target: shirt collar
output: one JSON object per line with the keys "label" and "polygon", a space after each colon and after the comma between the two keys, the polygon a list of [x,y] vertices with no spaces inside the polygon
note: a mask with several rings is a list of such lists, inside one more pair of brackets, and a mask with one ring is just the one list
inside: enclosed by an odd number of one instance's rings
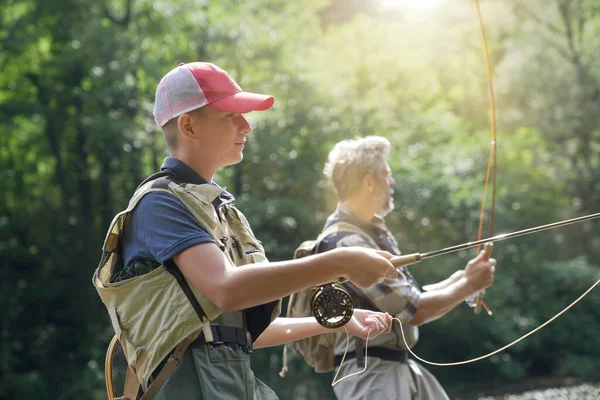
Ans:
{"label": "shirt collar", "polygon": [[331,215],[326,224],[326,227],[331,225],[336,222],[341,221],[347,221],[357,226],[364,231],[376,236],[386,232],[385,224],[382,218],[375,215],[371,221],[367,221],[354,214],[349,208],[342,205],[343,204],[338,204],[336,211]]}
{"label": "shirt collar", "polygon": [[210,183],[202,177],[191,168],[184,163],[178,159],[173,157],[166,157],[161,167],[161,171],[168,171],[172,173],[178,177],[186,183],[197,184],[197,185]]}
{"label": "shirt collar", "polygon": [[326,228],[337,222],[342,221],[350,223],[356,226],[373,237],[381,249],[391,252],[393,254],[401,254],[395,239],[388,229],[383,218],[376,214],[371,221],[367,221],[357,216],[349,209],[340,204],[339,203],[336,211],[328,218],[324,228]]}

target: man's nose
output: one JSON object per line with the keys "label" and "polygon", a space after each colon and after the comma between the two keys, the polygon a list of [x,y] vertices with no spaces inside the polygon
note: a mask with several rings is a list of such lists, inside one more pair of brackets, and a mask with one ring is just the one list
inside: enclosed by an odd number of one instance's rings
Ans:
{"label": "man's nose", "polygon": [[243,115],[240,115],[238,120],[238,124],[239,130],[243,135],[247,135],[252,131],[252,127],[251,126]]}

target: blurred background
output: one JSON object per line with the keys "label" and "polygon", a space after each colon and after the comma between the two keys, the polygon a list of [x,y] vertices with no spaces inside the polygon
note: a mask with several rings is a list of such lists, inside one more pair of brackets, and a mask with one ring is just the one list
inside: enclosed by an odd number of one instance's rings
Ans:
{"label": "blurred background", "polygon": [[[0,399],[104,399],[104,354],[113,334],[107,313],[90,282],[111,217],[125,207],[138,182],[157,169],[168,152],[151,114],[157,80],[180,62],[211,61],[227,70],[247,90],[274,94],[277,102],[271,111],[249,115],[253,126],[242,164],[222,170],[216,178],[234,194],[271,260],[289,259],[298,243],[316,236],[336,202],[322,174],[324,160],[335,141],[358,136],[381,135],[392,141],[391,165],[396,183],[396,210],[386,218],[404,253],[425,252],[476,239],[490,140],[488,91],[479,26],[473,1],[461,0],[94,0],[1,0],[0,16]],[[481,0],[494,76],[498,122],[498,160],[495,235],[600,211],[600,0]],[[585,223],[497,243],[493,256],[499,260],[495,284],[485,295],[494,316],[476,315],[465,304],[446,317],[423,327],[415,353],[436,362],[460,361],[495,350],[546,321],[600,279],[600,221]],[[475,364],[449,368],[429,367],[455,399],[478,398],[538,388],[593,384],[600,381],[600,299],[597,290],[551,325],[503,353]],[[299,358],[292,358],[288,377],[280,379],[281,347],[253,352],[254,371],[284,399],[332,399],[331,374],[315,374]],[[422,284],[432,283],[463,267],[474,250],[423,261],[411,269]]]}

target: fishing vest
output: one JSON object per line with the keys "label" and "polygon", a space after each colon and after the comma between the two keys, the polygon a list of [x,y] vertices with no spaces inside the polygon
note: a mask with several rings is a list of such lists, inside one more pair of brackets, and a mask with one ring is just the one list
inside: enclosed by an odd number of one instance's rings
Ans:
{"label": "fishing vest", "polygon": [[[212,184],[202,184],[178,183],[168,177],[161,177],[142,184],[133,195],[126,210],[116,215],[111,224],[104,242],[102,257],[93,277],[93,283],[108,311],[113,328],[122,346],[129,365],[135,372],[144,390],[148,388],[148,379],[160,363],[180,342],[193,333],[209,326],[211,322],[226,314],[193,286],[188,286],[205,314],[201,319],[174,276],[163,264],[142,275],[115,282],[113,278],[124,268],[121,251],[122,235],[126,220],[143,196],[152,192],[167,192],[178,198],[219,246],[229,260],[237,266],[268,261],[261,243],[256,239],[244,215],[236,209],[231,201],[222,203],[216,208],[213,203],[225,189]],[[253,321],[253,327],[248,327],[254,339],[281,313],[281,300],[238,312],[244,313],[247,322]]]}

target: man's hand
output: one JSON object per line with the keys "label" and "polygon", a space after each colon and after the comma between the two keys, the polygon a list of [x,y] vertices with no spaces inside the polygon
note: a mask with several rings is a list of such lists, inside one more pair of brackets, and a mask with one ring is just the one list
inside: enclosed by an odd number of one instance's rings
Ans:
{"label": "man's hand", "polygon": [[492,258],[485,260],[484,251],[481,251],[478,256],[468,262],[465,268],[463,278],[467,280],[467,282],[473,293],[475,293],[487,288],[493,284],[496,260]]}
{"label": "man's hand", "polygon": [[389,252],[360,247],[349,247],[332,250],[323,254],[328,256],[343,277],[349,280],[359,287],[363,288],[367,288],[381,282],[386,278],[397,278],[398,272],[389,260],[393,255]]}
{"label": "man's hand", "polygon": [[[380,334],[390,332],[392,325],[392,317],[390,314],[360,309],[354,309],[353,315],[349,322],[345,326],[349,334],[365,339],[368,337],[372,339]],[[344,329],[344,327],[335,330],[341,333]]]}

